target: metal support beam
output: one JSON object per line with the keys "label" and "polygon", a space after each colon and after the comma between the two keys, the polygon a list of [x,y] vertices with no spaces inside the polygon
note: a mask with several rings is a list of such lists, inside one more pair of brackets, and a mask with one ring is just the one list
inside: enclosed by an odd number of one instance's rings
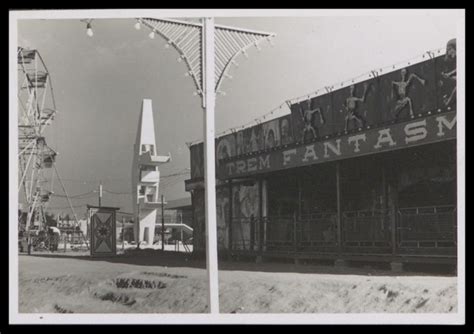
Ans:
{"label": "metal support beam", "polygon": [[203,48],[204,52],[204,98],[205,102],[204,125],[204,135],[205,141],[204,145],[205,163],[205,206],[206,228],[206,251],[208,280],[209,284],[208,299],[209,312],[215,314],[219,313],[219,299],[217,245],[216,203],[215,161],[215,94],[215,65],[214,18],[204,18]]}
{"label": "metal support beam", "polygon": [[[202,106],[205,112],[204,117],[205,193],[206,237],[207,266],[209,281],[209,305],[211,313],[219,313],[218,293],[217,238],[215,172],[215,139],[214,119],[215,95],[224,77],[228,74],[226,70],[239,54],[264,39],[269,39],[276,34],[241,29],[218,25],[214,25],[214,18],[205,18],[201,24],[168,19],[143,18],[138,21],[143,23],[168,41],[180,54],[180,59],[183,59],[196,86],[198,94],[202,96]],[[173,41],[177,36],[189,36],[192,41],[177,40]],[[237,46],[237,50],[229,47],[232,41]],[[201,44],[201,48],[193,46]]]}

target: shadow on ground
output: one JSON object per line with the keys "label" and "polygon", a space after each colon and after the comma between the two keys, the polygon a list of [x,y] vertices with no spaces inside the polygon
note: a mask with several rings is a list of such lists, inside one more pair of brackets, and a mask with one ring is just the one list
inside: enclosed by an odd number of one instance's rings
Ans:
{"label": "shadow on ground", "polygon": [[[352,263],[346,267],[335,267],[331,261],[309,262],[299,264],[295,264],[291,261],[282,259],[276,260],[267,260],[261,263],[255,263],[254,259],[224,260],[220,259],[218,265],[220,271],[247,271],[281,273],[310,273],[352,275],[383,276],[456,276],[455,269],[451,266],[429,265],[407,265],[405,271],[396,273],[389,270],[389,263]],[[85,261],[103,261],[111,263],[144,266],[156,266],[206,269],[205,257],[196,257],[190,254],[166,251],[157,251],[141,250],[126,254],[121,254],[111,257],[92,257],[87,253],[76,254],[66,253],[38,253],[30,255],[21,255],[26,256],[56,258],[67,258]]]}

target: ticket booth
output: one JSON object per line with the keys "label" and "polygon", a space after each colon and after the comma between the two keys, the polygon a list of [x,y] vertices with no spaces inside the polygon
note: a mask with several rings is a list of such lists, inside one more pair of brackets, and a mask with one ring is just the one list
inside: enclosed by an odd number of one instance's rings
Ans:
{"label": "ticket booth", "polygon": [[100,207],[88,205],[88,214],[90,225],[91,256],[95,257],[116,256],[116,212],[120,208],[100,206]]}

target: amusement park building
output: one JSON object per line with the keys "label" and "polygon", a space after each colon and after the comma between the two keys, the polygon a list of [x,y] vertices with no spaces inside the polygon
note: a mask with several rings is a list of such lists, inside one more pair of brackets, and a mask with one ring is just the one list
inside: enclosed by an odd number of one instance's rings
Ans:
{"label": "amusement park building", "polygon": [[[417,61],[373,73],[362,80],[328,88],[324,93],[302,100],[289,102],[290,114],[216,138],[217,229],[219,253],[242,254],[267,257],[383,261],[395,263],[418,262],[454,263],[457,257],[456,174],[456,67],[455,40],[451,40],[445,50],[424,55]],[[191,179],[186,181],[186,190],[191,192],[194,221],[194,248],[196,252],[205,252],[205,240],[203,143],[190,145],[191,165]]]}

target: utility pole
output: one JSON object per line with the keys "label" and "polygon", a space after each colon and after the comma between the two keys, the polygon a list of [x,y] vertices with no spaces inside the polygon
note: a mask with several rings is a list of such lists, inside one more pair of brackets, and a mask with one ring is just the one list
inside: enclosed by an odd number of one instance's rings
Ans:
{"label": "utility pole", "polygon": [[137,249],[140,249],[140,204],[138,199],[136,200],[138,201],[137,208],[137,218],[136,216],[137,221],[136,225],[137,225],[136,241],[137,245]]}
{"label": "utility pole", "polygon": [[100,180],[99,187],[99,199],[98,206],[101,207],[102,191],[102,184]]}
{"label": "utility pole", "polygon": [[124,230],[125,224],[125,218],[126,217],[122,216],[122,251],[124,251],[124,240],[125,242],[124,236],[125,228]]}
{"label": "utility pole", "polygon": [[166,250],[165,249],[164,245],[165,239],[164,235],[165,233],[164,213],[164,196],[162,193],[161,197],[162,217],[161,228],[162,232],[161,235],[162,247],[162,251]]}

